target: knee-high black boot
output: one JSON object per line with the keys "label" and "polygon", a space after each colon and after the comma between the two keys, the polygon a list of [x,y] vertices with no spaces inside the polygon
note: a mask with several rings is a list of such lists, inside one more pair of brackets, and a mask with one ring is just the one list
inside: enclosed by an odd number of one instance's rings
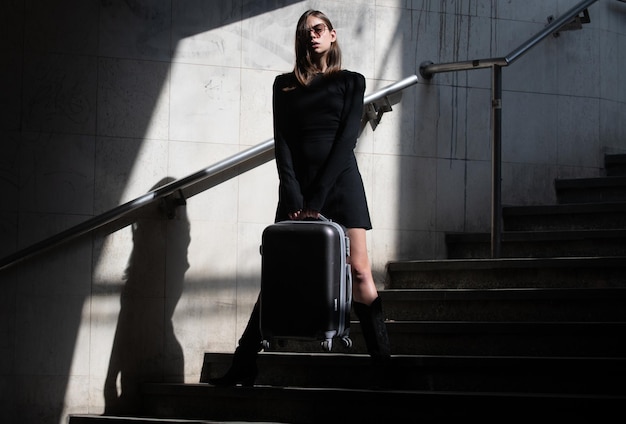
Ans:
{"label": "knee-high black boot", "polygon": [[390,356],[390,345],[386,326],[384,320],[382,309],[381,297],[377,297],[370,306],[357,302],[353,302],[354,311],[359,319],[368,352],[372,358],[373,365],[378,366],[384,366],[389,362]]}
{"label": "knee-high black boot", "polygon": [[208,379],[209,384],[222,387],[235,386],[240,384],[244,386],[252,386],[257,375],[257,366],[256,362],[258,355],[262,348],[261,342],[262,338],[260,330],[260,320],[259,303],[257,300],[245,330],[240,339],[238,346],[235,350],[231,366],[224,376],[216,378],[212,378]]}
{"label": "knee-high black boot", "polygon": [[360,322],[367,350],[371,357],[372,361],[372,371],[369,376],[370,386],[374,389],[383,388],[391,386],[393,378],[389,375],[390,367],[390,347],[388,335],[383,315],[381,300],[378,296],[370,306],[357,302],[353,302],[354,311]]}

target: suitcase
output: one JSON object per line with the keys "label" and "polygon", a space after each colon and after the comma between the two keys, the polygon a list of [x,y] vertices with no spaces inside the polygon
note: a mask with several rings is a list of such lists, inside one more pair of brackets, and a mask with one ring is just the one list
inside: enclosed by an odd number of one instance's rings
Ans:
{"label": "suitcase", "polygon": [[263,347],[267,350],[273,342],[288,339],[319,341],[323,349],[329,352],[332,348],[334,339],[339,339],[347,347],[351,347],[352,342],[349,336],[352,295],[352,274],[348,263],[349,251],[349,240],[343,227],[339,224],[322,217],[318,220],[282,221],[266,227],[262,235],[261,251],[262,259],[260,307],[260,326],[263,343]]}

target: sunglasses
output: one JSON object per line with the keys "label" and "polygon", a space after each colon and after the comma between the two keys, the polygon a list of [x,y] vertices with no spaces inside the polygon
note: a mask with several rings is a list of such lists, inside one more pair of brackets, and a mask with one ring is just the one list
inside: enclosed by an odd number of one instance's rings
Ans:
{"label": "sunglasses", "polygon": [[301,31],[301,35],[306,36],[307,36],[313,31],[315,35],[319,37],[320,36],[324,33],[327,28],[327,27],[324,23],[320,23],[310,28],[306,28]]}

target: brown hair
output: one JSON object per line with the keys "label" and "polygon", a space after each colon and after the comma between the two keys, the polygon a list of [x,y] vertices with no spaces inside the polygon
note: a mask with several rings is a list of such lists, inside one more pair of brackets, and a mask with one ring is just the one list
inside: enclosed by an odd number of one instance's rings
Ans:
{"label": "brown hair", "polygon": [[[313,16],[322,20],[327,27],[327,31],[333,31],[333,26],[328,17],[321,11],[309,9],[300,18],[297,25],[295,39],[295,50],[296,60],[294,68],[294,72],[296,77],[301,84],[306,85],[310,82],[314,75],[319,71],[311,59],[310,51],[308,47],[309,35],[309,31],[307,31],[306,23],[309,16]],[[330,74],[341,70],[341,52],[337,39],[332,44],[327,56],[327,68],[324,74]]]}

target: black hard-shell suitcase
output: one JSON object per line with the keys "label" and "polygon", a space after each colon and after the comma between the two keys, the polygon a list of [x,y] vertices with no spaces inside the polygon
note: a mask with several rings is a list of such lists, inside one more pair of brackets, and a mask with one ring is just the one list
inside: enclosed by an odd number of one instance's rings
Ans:
{"label": "black hard-shell suitcase", "polygon": [[293,339],[319,341],[324,349],[328,351],[332,349],[333,339],[340,339],[345,346],[350,347],[352,343],[349,336],[352,293],[352,274],[348,263],[349,251],[349,240],[343,227],[339,224],[322,217],[318,220],[284,221],[270,225],[263,231],[261,248],[262,266],[260,305],[260,323],[263,345],[267,349],[273,341],[284,339]]}

